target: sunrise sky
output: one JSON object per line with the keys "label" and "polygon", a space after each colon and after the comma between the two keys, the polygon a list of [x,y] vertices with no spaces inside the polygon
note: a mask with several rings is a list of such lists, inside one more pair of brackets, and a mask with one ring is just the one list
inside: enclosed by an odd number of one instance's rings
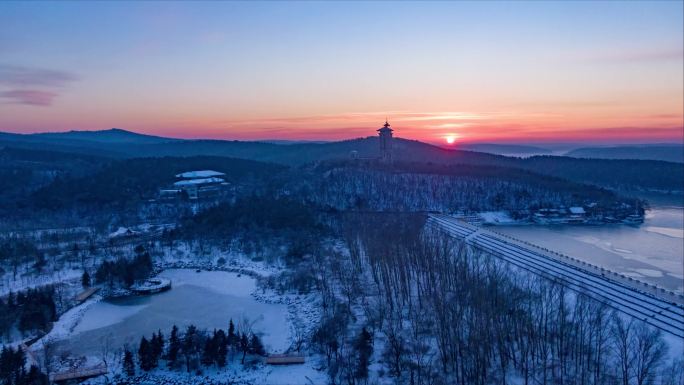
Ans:
{"label": "sunrise sky", "polygon": [[684,122],[683,1],[649,2],[489,2],[480,3],[456,2],[415,3],[233,2],[184,3],[180,2],[56,2],[0,3],[0,131],[20,133],[118,128],[151,134],[190,138],[332,140],[372,135],[387,116],[398,136],[434,142],[452,138],[457,142],[621,142],[625,143],[681,141]]}

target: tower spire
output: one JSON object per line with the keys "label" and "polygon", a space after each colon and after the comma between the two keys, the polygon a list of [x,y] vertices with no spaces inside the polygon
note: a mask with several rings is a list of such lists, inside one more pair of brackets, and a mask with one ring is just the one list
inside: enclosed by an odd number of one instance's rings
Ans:
{"label": "tower spire", "polygon": [[382,128],[378,129],[377,131],[379,135],[380,149],[380,158],[382,162],[387,163],[392,163],[392,128],[391,128],[387,118]]}

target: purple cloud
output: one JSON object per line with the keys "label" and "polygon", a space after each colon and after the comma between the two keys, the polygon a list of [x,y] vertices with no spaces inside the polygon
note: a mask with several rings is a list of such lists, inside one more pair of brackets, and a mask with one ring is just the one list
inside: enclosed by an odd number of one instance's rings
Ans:
{"label": "purple cloud", "polygon": [[75,76],[67,72],[47,69],[8,65],[0,64],[0,85],[12,87],[33,87],[37,86],[44,87],[61,87],[73,81],[78,80]]}
{"label": "purple cloud", "polygon": [[0,64],[0,98],[7,100],[7,103],[37,106],[50,106],[58,95],[57,90],[63,88],[69,83],[77,80],[76,76],[64,71]]}
{"label": "purple cloud", "polygon": [[8,91],[0,92],[0,98],[9,99],[8,103],[38,106],[48,106],[52,104],[53,100],[58,94],[54,92],[35,90],[23,90],[17,89]]}

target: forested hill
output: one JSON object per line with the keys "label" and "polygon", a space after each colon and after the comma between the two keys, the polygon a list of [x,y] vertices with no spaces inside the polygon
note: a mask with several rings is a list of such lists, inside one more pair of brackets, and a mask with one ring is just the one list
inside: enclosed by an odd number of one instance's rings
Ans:
{"label": "forested hill", "polygon": [[110,160],[100,156],[49,151],[32,150],[9,148],[0,148],[0,202],[14,202],[19,198],[23,198],[39,188],[50,183],[59,175],[68,175],[72,177],[81,177],[95,172]]}
{"label": "forested hill", "polygon": [[99,169],[87,175],[81,176],[65,173],[59,175],[48,184],[15,201],[2,200],[3,203],[22,207],[53,210],[79,206],[84,208],[96,206],[100,208],[125,206],[138,203],[143,200],[156,197],[158,191],[176,181],[176,174],[190,170],[210,169],[226,173],[224,180],[237,184],[253,184],[259,186],[267,186],[272,176],[285,170],[285,166],[241,159],[205,156],[203,157],[171,157],[130,159],[113,161],[101,164]]}
{"label": "forested hill", "polygon": [[632,199],[623,199],[611,191],[554,177],[546,176],[519,169],[504,168],[496,166],[468,165],[451,166],[421,163],[395,163],[391,168],[374,162],[352,161],[322,163],[306,171],[308,175],[291,181],[289,186],[292,196],[301,196],[322,206],[338,210],[401,211],[486,211],[503,210],[522,217],[539,208],[549,208],[593,205],[607,211],[624,204],[634,207],[640,204]]}
{"label": "forested hill", "polygon": [[[0,146],[7,145],[14,147],[48,149],[101,155],[118,158],[178,156],[215,156],[248,159],[296,166],[325,160],[359,158],[374,158],[378,156],[378,137],[372,137],[325,143],[303,143],[283,145],[270,143],[216,140],[178,140],[140,135],[121,130],[108,130],[85,134],[81,132],[58,134],[56,139],[50,134],[32,135],[0,134]],[[522,159],[471,151],[451,150],[412,140],[396,138],[394,142],[394,159],[401,162],[428,162],[450,165],[468,164],[473,165],[490,165],[511,168],[522,168],[536,173],[613,188],[638,190],[684,191],[684,164],[659,161],[589,159],[552,156],[538,156]]]}
{"label": "forested hill", "polygon": [[684,191],[684,164],[660,161],[636,160],[574,159],[576,158],[550,156],[536,156],[531,158],[517,159],[511,162],[514,166],[542,174],[555,176],[574,181],[608,187],[627,190],[631,189],[676,192]]}

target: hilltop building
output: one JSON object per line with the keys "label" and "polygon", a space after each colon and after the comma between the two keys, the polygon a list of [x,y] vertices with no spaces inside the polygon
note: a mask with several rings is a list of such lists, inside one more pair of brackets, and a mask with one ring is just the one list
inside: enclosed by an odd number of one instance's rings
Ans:
{"label": "hilltop building", "polygon": [[179,180],[173,183],[172,187],[160,190],[160,198],[174,198],[182,195],[186,195],[188,199],[195,200],[202,198],[217,196],[230,185],[222,178],[226,174],[211,170],[200,170],[198,171],[191,171],[185,172],[175,175]]}
{"label": "hilltop building", "polygon": [[386,121],[382,128],[378,129],[380,149],[380,158],[381,162],[386,163],[392,163],[392,144],[393,130],[387,120]]}
{"label": "hilltop building", "polygon": [[379,156],[376,156],[375,151],[370,151],[364,148],[360,153],[357,149],[352,149],[349,154],[349,158],[354,160],[377,161],[388,164],[392,162],[393,158],[393,130],[387,120],[381,128],[376,130],[379,136]]}

